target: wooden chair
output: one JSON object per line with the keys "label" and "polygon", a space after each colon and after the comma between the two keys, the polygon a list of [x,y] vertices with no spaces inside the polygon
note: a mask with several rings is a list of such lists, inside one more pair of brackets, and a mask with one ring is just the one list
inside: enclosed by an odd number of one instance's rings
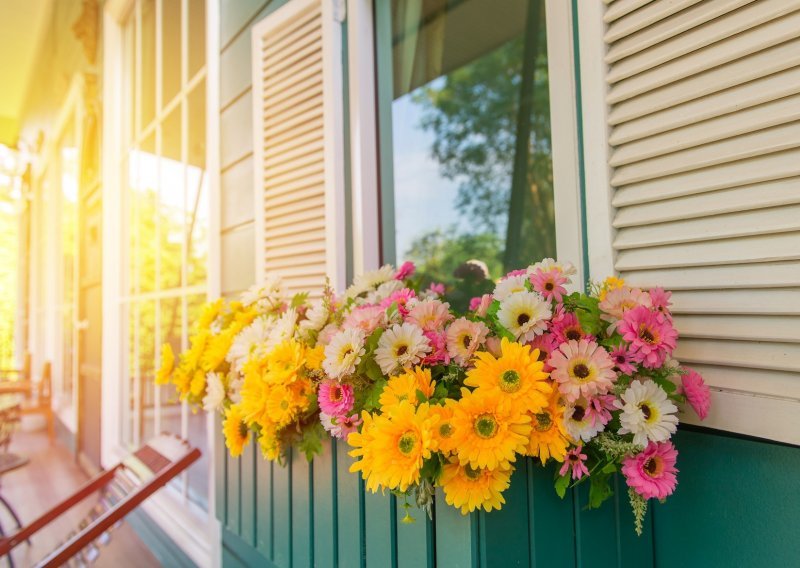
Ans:
{"label": "wooden chair", "polygon": [[99,552],[99,547],[108,542],[110,531],[120,523],[123,518],[157,490],[164,486],[200,457],[200,451],[177,437],[165,434],[155,438],[111,469],[97,475],[71,496],[13,535],[0,539],[0,557],[7,555],[10,562],[12,550],[62,515],[92,495],[99,494],[98,504],[71,534],[48,555],[38,563],[36,567],[51,567],[60,566],[86,549],[92,551],[85,562],[90,563]]}
{"label": "wooden chair", "polygon": [[32,391],[35,391],[35,397],[31,398],[23,403],[21,410],[22,415],[39,414],[44,416],[47,422],[48,434],[50,442],[53,443],[55,438],[55,419],[52,407],[52,364],[48,361],[43,364],[41,377],[38,383],[33,383]]}

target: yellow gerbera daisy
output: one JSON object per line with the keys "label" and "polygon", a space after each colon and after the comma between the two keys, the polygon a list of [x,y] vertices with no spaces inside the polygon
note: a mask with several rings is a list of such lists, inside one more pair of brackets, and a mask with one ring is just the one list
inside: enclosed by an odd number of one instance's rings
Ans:
{"label": "yellow gerbera daisy", "polygon": [[206,372],[215,371],[225,360],[227,354],[230,349],[235,333],[233,329],[228,329],[213,337],[208,341],[200,361],[201,368]]}
{"label": "yellow gerbera daisy", "polygon": [[309,370],[314,371],[318,371],[322,369],[322,362],[325,360],[324,345],[318,345],[312,348],[308,347],[305,352],[306,365]]}
{"label": "yellow gerbera daisy", "polygon": [[601,301],[605,299],[609,291],[616,289],[622,288],[625,284],[625,280],[614,276],[610,276],[605,279],[601,285],[599,294],[599,298]]}
{"label": "yellow gerbera daisy", "polygon": [[538,456],[543,465],[551,457],[559,462],[563,462],[570,442],[563,420],[564,406],[560,404],[560,393],[556,390],[551,396],[549,405],[537,413],[531,413],[532,427],[528,448],[528,455],[534,457]]}
{"label": "yellow gerbera daisy", "polygon": [[445,499],[448,504],[460,509],[462,514],[465,515],[481,507],[488,512],[494,509],[500,509],[505,502],[502,493],[510,486],[510,477],[513,470],[510,466],[491,470],[487,468],[474,468],[470,465],[460,465],[456,459],[444,466],[440,480],[445,495]]}
{"label": "yellow gerbera daisy", "polygon": [[221,298],[213,302],[206,303],[203,307],[201,314],[197,321],[196,325],[199,330],[208,330],[221,312],[224,302],[225,301]]}
{"label": "yellow gerbera daisy", "polygon": [[193,374],[188,373],[182,366],[177,368],[172,375],[172,382],[175,386],[179,394],[182,396],[190,390],[190,386]]}
{"label": "yellow gerbera daisy", "polygon": [[262,427],[261,433],[257,440],[262,453],[263,457],[271,461],[279,461],[282,454],[283,450],[278,433],[278,430],[274,424],[270,423],[264,423]]}
{"label": "yellow gerbera daisy", "polygon": [[453,408],[456,403],[454,399],[446,399],[445,405],[434,405],[430,407],[430,414],[438,417],[434,430],[434,450],[441,452],[446,455],[450,454],[454,449],[454,436],[455,430],[453,424]]}
{"label": "yellow gerbera daisy", "polygon": [[500,390],[488,391],[477,390],[472,392],[462,387],[462,397],[454,407],[453,424],[455,430],[453,443],[461,465],[469,464],[474,468],[490,468],[505,467],[516,459],[516,453],[525,453],[531,432],[530,416],[515,405]]}
{"label": "yellow gerbera daisy", "polygon": [[184,353],[182,360],[182,365],[185,365],[188,369],[192,370],[199,367],[201,358],[211,335],[208,331],[204,330],[195,334],[190,338],[191,346],[189,350]]}
{"label": "yellow gerbera daisy", "polygon": [[408,401],[402,401],[388,412],[372,418],[369,423],[365,415],[364,425],[368,430],[368,434],[364,436],[354,433],[348,437],[348,441],[355,449],[349,453],[354,457],[367,457],[352,464],[350,472],[361,471],[368,489],[375,493],[379,488],[396,489],[404,492],[413,484],[418,482],[423,461],[431,456],[433,441],[433,429],[437,417],[430,415],[428,404],[423,404],[416,408]]}
{"label": "yellow gerbera daisy", "polygon": [[407,371],[399,375],[390,378],[380,397],[379,402],[384,412],[403,401],[407,400],[415,406],[419,405],[419,401],[416,394],[418,390],[428,399],[434,394],[435,383],[432,379],[430,369],[424,369],[418,366],[412,371]]}
{"label": "yellow gerbera daisy", "polygon": [[281,384],[276,385],[269,385],[268,393],[266,399],[266,410],[269,420],[273,422],[279,427],[284,427],[293,422],[300,410],[302,402],[293,389]]}
{"label": "yellow gerbera daisy", "polygon": [[246,374],[240,391],[241,399],[240,406],[245,421],[249,424],[258,423],[260,424],[269,421],[267,406],[267,399],[270,393],[270,384],[263,380],[259,374],[252,372]]}
{"label": "yellow gerbera daisy", "polygon": [[543,363],[538,360],[539,352],[519,343],[503,338],[501,342],[501,356],[498,358],[487,352],[476,353],[475,367],[468,371],[465,385],[473,387],[477,387],[481,390],[496,392],[508,397],[520,408],[533,412],[537,412],[548,405],[548,395],[553,391],[548,381],[548,374],[543,371]]}
{"label": "yellow gerbera daisy", "polygon": [[231,405],[226,412],[223,424],[223,431],[226,445],[229,450],[232,457],[237,457],[241,455],[245,446],[249,443],[250,433],[247,424],[245,423],[243,414],[239,405]]}
{"label": "yellow gerbera daisy", "polygon": [[206,384],[206,374],[202,369],[197,369],[194,374],[190,383],[189,390],[189,394],[195,397],[201,397],[205,390]]}
{"label": "yellow gerbera daisy", "polygon": [[304,364],[304,351],[302,345],[294,339],[288,339],[278,344],[267,356],[267,363],[270,371],[273,376],[272,379],[278,382],[290,382],[296,379],[298,371]]}
{"label": "yellow gerbera daisy", "polygon": [[161,347],[161,365],[156,374],[155,383],[158,385],[163,385],[168,384],[171,374],[174,369],[175,357],[170,344],[166,343]]}

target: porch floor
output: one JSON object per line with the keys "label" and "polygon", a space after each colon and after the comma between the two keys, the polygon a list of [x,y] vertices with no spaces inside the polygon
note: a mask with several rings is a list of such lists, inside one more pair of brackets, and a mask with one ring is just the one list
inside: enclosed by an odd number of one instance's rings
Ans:
{"label": "porch floor", "polygon": [[[15,509],[23,524],[27,524],[71,494],[89,478],[76,463],[68,449],[56,442],[51,446],[44,432],[17,432],[13,435],[10,451],[28,457],[30,461],[29,465],[2,476],[2,494]],[[38,533],[31,540],[31,545],[22,544],[12,553],[16,567],[31,566],[45,556],[72,531],[76,529],[86,513],[96,502],[96,498],[90,497],[84,502]],[[112,532],[110,544],[100,548],[100,555],[94,565],[100,567],[154,567],[160,564],[129,524],[123,523],[121,527]],[[11,533],[16,525],[4,509],[0,515],[3,529]]]}

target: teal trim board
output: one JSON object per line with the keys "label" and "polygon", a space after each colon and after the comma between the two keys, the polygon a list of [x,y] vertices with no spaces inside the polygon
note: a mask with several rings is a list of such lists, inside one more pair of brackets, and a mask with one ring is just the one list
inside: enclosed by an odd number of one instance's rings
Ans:
{"label": "teal trim board", "polygon": [[196,565],[187,554],[168,537],[152,519],[149,515],[139,509],[132,512],[125,517],[125,521],[129,524],[162,565],[177,568],[195,568]]}

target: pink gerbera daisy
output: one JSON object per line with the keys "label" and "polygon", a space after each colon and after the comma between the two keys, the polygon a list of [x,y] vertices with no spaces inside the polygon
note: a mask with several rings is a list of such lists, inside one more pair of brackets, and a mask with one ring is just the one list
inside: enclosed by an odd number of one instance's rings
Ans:
{"label": "pink gerbera daisy", "polygon": [[566,292],[564,285],[569,282],[568,278],[560,271],[554,268],[548,271],[538,268],[530,275],[529,279],[534,289],[547,299],[552,301],[561,302]]}
{"label": "pink gerbera daisy", "polygon": [[348,384],[344,384],[334,380],[325,379],[320,382],[318,393],[318,401],[321,412],[331,415],[338,415],[347,413],[352,409],[354,401],[354,396],[353,387]]}
{"label": "pink gerbera daisy", "polygon": [[564,462],[559,472],[562,477],[571,471],[572,479],[577,480],[590,473],[585,463],[587,456],[586,454],[582,453],[582,446],[580,446],[570,450],[565,457]]}
{"label": "pink gerbera daisy", "polygon": [[619,331],[625,341],[629,343],[631,354],[647,368],[654,369],[662,366],[668,357],[674,351],[678,335],[670,320],[659,312],[655,312],[644,306],[639,306],[633,309],[626,311],[619,325]]}
{"label": "pink gerbera daisy", "polygon": [[417,325],[425,331],[431,331],[442,330],[447,323],[454,317],[450,312],[448,303],[444,303],[436,299],[429,299],[415,302],[411,306],[408,312],[407,320]]}
{"label": "pink gerbera daisy", "polygon": [[575,313],[569,312],[562,312],[553,318],[552,322],[551,331],[555,336],[558,342],[561,343],[573,340],[577,341],[583,339],[590,341],[594,340],[594,337],[584,331]]}
{"label": "pink gerbera daisy", "polygon": [[407,316],[408,312],[408,308],[407,304],[417,296],[413,289],[405,288],[392,292],[392,293],[379,304],[383,308],[388,308],[393,304],[397,304],[398,310],[403,317]]}
{"label": "pink gerbera daisy", "polygon": [[671,304],[671,297],[672,293],[667,291],[660,287],[656,287],[649,290],[649,294],[651,299],[653,309],[654,309],[668,316],[671,316],[669,308]]}
{"label": "pink gerbera daisy", "polygon": [[378,327],[383,326],[386,322],[386,312],[384,308],[376,305],[366,305],[354,309],[345,319],[342,325],[342,329],[360,328],[366,336],[370,334]]}
{"label": "pink gerbera daisy", "polygon": [[614,363],[614,370],[620,373],[632,376],[636,370],[635,359],[624,344],[621,344],[609,353]]}
{"label": "pink gerbera daisy", "polygon": [[627,484],[639,494],[646,499],[654,498],[663,499],[672,494],[677,484],[675,463],[677,458],[677,451],[670,441],[657,443],[652,441],[641,453],[626,458],[623,462],[622,471],[626,478]]}
{"label": "pink gerbera daisy", "polygon": [[454,359],[456,363],[462,366],[469,364],[474,354],[483,344],[489,332],[487,326],[481,322],[474,322],[462,317],[456,320],[446,330],[447,348],[449,356]]}
{"label": "pink gerbera daisy", "polygon": [[432,282],[429,287],[429,292],[438,296],[441,296],[445,294],[445,285],[442,283],[438,283]]}
{"label": "pink gerbera daisy", "polygon": [[349,434],[357,430],[362,421],[357,413],[350,415],[330,415],[320,412],[320,420],[325,430],[330,433],[333,437],[341,439],[346,439]]}
{"label": "pink gerbera daisy", "polygon": [[427,365],[435,365],[439,363],[449,364],[450,358],[447,347],[447,336],[445,330],[437,331],[429,330],[422,333],[428,339],[431,350],[422,360],[422,364]]}
{"label": "pink gerbera daisy", "polygon": [[707,417],[711,402],[710,397],[710,389],[705,383],[701,375],[692,369],[684,368],[687,372],[681,375],[681,389],[687,400],[700,419],[703,420]]}
{"label": "pink gerbera daisy", "polygon": [[395,280],[405,280],[411,277],[415,272],[415,267],[414,263],[410,261],[406,261],[399,267],[394,277]]}
{"label": "pink gerbera daisy", "polygon": [[553,369],[551,375],[559,384],[559,390],[568,402],[573,402],[581,396],[588,398],[600,394],[605,394],[611,389],[616,378],[613,368],[613,363],[607,351],[596,343],[592,341],[581,340],[562,343],[556,351],[552,354],[549,362]]}
{"label": "pink gerbera daisy", "polygon": [[616,329],[626,312],[631,309],[641,306],[651,307],[652,303],[650,295],[640,289],[624,286],[609,291],[599,305],[601,312],[601,319],[609,322],[608,333],[612,334]]}
{"label": "pink gerbera daisy", "polygon": [[560,343],[552,333],[545,333],[535,337],[528,345],[533,349],[539,349],[539,355],[538,360],[544,363],[543,370],[546,372],[551,372],[553,368],[549,363],[549,359]]}
{"label": "pink gerbera daisy", "polygon": [[524,275],[527,273],[527,269],[515,269],[517,270],[513,270],[506,274],[506,276],[502,279],[504,279],[516,276]]}

